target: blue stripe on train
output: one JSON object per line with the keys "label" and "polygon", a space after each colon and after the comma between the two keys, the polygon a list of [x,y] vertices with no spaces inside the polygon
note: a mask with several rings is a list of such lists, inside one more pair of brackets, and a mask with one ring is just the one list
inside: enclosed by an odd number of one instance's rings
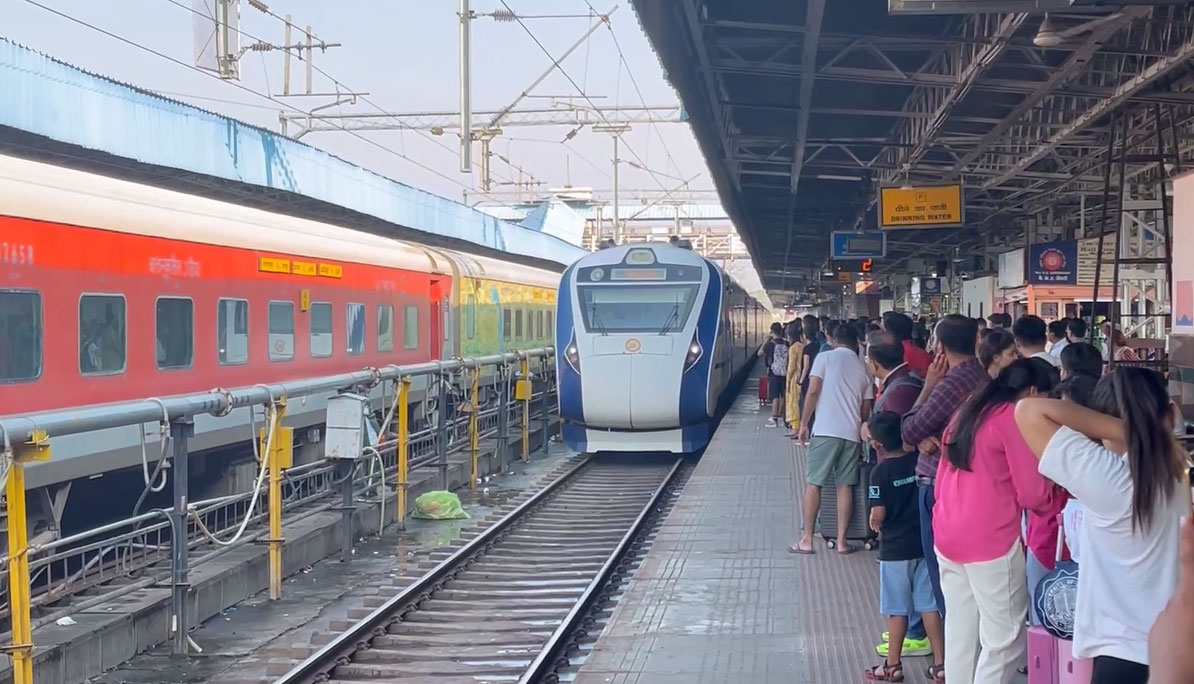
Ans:
{"label": "blue stripe on train", "polygon": [[719,270],[711,264],[706,263],[706,268],[709,275],[708,284],[704,299],[700,304],[697,332],[697,339],[703,350],[703,354],[695,366],[682,376],[679,400],[680,425],[695,425],[710,420],[708,413],[708,397],[711,373],[720,320],[721,302],[724,285]]}
{"label": "blue stripe on train", "polygon": [[[558,390],[560,417],[565,423],[570,420],[584,422],[582,386],[582,377],[573,370],[566,360],[566,350],[574,335],[574,322],[572,300],[572,287],[575,265],[565,270],[561,278],[557,299],[556,330],[556,357]],[[583,428],[580,433],[583,439]]]}

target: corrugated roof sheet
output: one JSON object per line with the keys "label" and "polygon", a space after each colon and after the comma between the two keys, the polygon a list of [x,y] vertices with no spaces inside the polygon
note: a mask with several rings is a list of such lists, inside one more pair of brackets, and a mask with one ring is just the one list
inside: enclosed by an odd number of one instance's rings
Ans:
{"label": "corrugated roof sheet", "polygon": [[62,142],[146,163],[300,194],[408,228],[458,239],[514,254],[569,264],[584,255],[585,251],[554,236],[508,223],[488,214],[371,172],[328,153],[279,134],[90,73],[0,38],[0,124]]}

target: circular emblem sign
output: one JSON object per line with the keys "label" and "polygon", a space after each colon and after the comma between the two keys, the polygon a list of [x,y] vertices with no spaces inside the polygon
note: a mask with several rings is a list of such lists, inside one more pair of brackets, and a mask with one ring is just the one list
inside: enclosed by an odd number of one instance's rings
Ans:
{"label": "circular emblem sign", "polygon": [[1040,256],[1041,266],[1048,271],[1056,271],[1062,269],[1065,265],[1065,256],[1059,250],[1053,249],[1048,249]]}
{"label": "circular emblem sign", "polygon": [[641,342],[637,339],[631,338],[626,341],[625,346],[625,350],[630,353],[638,353],[641,349]]}

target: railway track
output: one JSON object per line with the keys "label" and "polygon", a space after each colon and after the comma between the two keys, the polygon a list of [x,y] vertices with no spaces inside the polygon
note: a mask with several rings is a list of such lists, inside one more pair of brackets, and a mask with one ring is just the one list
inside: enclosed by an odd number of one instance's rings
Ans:
{"label": "railway track", "polygon": [[320,682],[399,682],[406,684],[488,684],[537,682],[555,670],[575,628],[582,623],[605,583],[681,470],[682,460],[631,463],[588,460],[574,467],[389,600],[281,677],[275,684],[314,684]]}

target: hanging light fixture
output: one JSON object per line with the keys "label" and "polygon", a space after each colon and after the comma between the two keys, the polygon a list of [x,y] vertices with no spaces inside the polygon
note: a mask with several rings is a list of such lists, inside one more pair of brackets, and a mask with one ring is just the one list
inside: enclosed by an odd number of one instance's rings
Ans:
{"label": "hanging light fixture", "polygon": [[1045,14],[1040,26],[1037,34],[1033,40],[1034,45],[1039,47],[1050,48],[1060,45],[1063,39],[1049,14]]}

